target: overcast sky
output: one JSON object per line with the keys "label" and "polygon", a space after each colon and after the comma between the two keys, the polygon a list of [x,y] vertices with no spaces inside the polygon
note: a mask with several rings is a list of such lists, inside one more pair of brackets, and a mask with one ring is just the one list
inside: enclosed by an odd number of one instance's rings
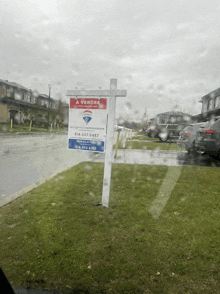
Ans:
{"label": "overcast sky", "polygon": [[122,114],[131,117],[141,118],[146,109],[150,118],[158,113],[173,110],[176,105],[180,110],[196,114],[200,113],[201,107],[200,98],[215,89],[220,87],[220,1],[214,0],[96,0],[1,0],[0,21],[0,59],[0,78],[6,80],[19,83],[26,87],[48,95],[48,84],[51,84],[51,96],[58,99],[60,97],[67,101],[66,90],[79,89],[109,89],[110,78],[118,78],[118,89],[127,90],[127,98],[117,98],[117,117]]}

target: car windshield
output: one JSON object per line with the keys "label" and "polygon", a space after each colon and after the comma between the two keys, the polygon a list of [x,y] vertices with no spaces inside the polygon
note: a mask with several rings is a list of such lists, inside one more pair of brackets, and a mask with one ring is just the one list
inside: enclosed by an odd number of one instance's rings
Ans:
{"label": "car windshield", "polygon": [[0,45],[0,235],[1,269],[16,293],[95,293],[116,294],[127,293],[170,294],[175,293],[206,294],[220,293],[220,239],[219,235],[220,193],[219,177],[220,157],[220,88],[219,84],[220,62],[220,1],[188,0],[82,0],[2,0],[0,13],[1,38]]}

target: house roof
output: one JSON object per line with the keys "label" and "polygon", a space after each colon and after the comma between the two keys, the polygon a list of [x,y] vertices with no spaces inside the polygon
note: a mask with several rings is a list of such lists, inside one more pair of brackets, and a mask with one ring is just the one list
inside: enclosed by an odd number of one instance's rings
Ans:
{"label": "house roof", "polygon": [[158,114],[157,115],[157,116],[162,115],[186,115],[191,116],[191,115],[178,111],[169,111],[171,112],[166,112]]}
{"label": "house roof", "polygon": [[21,89],[27,91],[31,91],[31,90],[15,82],[13,82],[9,83],[19,89]]}
{"label": "house roof", "polygon": [[203,96],[199,102],[201,102],[206,99],[210,98],[214,98],[220,95],[220,88],[217,88],[217,89]]}
{"label": "house roof", "polygon": [[50,97],[50,99],[48,95],[44,94],[39,94],[38,97],[41,98],[55,102],[58,101],[54,99]]}
{"label": "house roof", "polygon": [[19,89],[27,91],[31,91],[31,90],[17,83],[13,82],[9,82],[8,80],[4,80],[0,79],[0,83],[8,85],[16,88]]}
{"label": "house roof", "polygon": [[4,80],[0,79],[0,83],[8,85],[11,85],[10,81],[9,83],[8,80]]}

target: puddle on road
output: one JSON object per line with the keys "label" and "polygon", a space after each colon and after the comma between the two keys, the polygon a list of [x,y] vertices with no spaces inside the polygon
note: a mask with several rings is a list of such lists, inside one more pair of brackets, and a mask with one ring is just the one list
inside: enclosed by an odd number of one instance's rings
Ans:
{"label": "puddle on road", "polygon": [[[144,150],[119,150],[117,156],[113,161],[113,163],[136,164],[162,165],[171,166],[193,166],[216,167],[220,167],[220,160],[211,157],[206,155],[201,155],[193,156],[184,151],[176,151]],[[104,162],[105,158],[104,154],[96,153],[90,155],[90,160],[93,162]]]}
{"label": "puddle on road", "polygon": [[180,165],[189,166],[197,166],[210,167],[217,168],[215,167],[220,167],[220,160],[213,158],[207,155],[201,155],[193,156],[187,153],[183,153],[178,155],[178,160]]}

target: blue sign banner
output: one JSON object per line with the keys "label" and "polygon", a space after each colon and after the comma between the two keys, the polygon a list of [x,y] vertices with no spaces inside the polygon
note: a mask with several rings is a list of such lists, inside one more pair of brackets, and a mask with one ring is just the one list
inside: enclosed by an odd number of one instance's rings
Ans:
{"label": "blue sign banner", "polygon": [[100,152],[104,152],[104,141],[90,140],[73,139],[69,139],[68,146],[69,149],[81,150],[86,151]]}

